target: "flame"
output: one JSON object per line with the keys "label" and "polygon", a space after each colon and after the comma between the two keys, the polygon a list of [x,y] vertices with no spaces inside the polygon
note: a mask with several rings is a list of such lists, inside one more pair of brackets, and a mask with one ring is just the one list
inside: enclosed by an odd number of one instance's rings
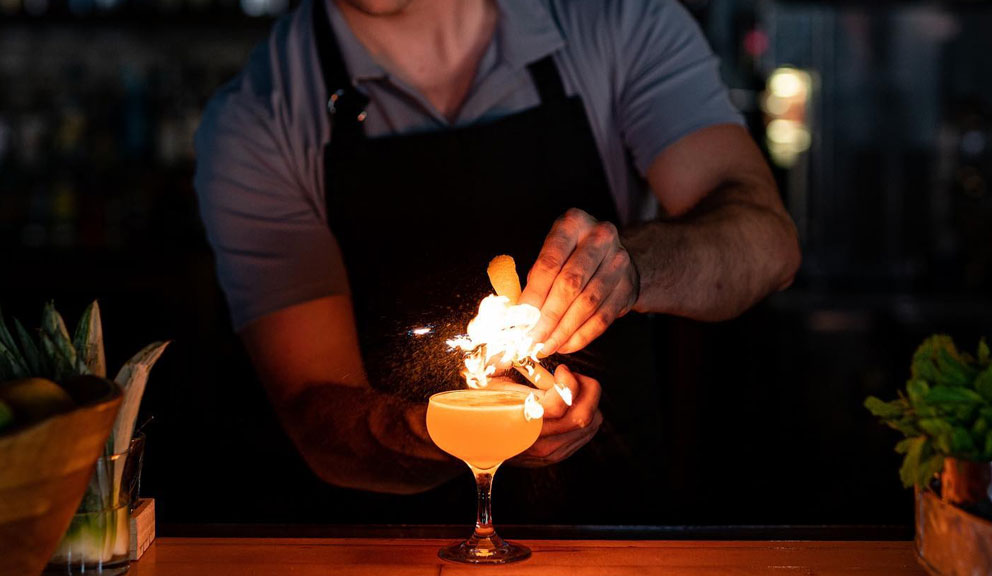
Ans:
{"label": "flame", "polygon": [[[511,365],[524,372],[526,376],[536,387],[544,374],[552,380],[552,385],[543,388],[554,388],[567,406],[572,406],[573,396],[571,390],[554,382],[553,377],[540,363],[537,354],[543,347],[544,343],[535,343],[529,333],[540,319],[540,312],[536,307],[525,304],[513,304],[506,296],[490,295],[481,301],[478,314],[468,323],[467,334],[446,341],[450,348],[460,350],[465,353],[463,374],[469,388],[485,388],[499,366]],[[541,417],[544,413],[542,408],[540,413],[532,418]],[[531,414],[537,413],[532,407]]]}
{"label": "flame", "polygon": [[535,307],[527,304],[513,305],[506,296],[489,295],[480,302],[478,315],[468,323],[467,334],[447,341],[450,348],[462,350],[466,355],[464,375],[469,388],[482,388],[488,385],[489,379],[497,370],[496,364],[519,364],[532,373],[533,366],[539,363],[536,356],[544,344],[534,342],[528,333],[540,320],[540,311]]}
{"label": "flame", "polygon": [[571,406],[573,401],[573,396],[571,391],[569,388],[561,386],[556,383],[554,386],[555,389],[561,397],[563,401],[567,406]]}
{"label": "flame", "polygon": [[[515,364],[526,372],[528,379],[536,385],[540,380],[542,376],[541,372],[535,368],[539,364],[535,357],[531,356],[527,356]],[[540,344],[538,350],[544,345]]]}
{"label": "flame", "polygon": [[537,419],[542,418],[544,413],[543,407],[536,397],[534,393],[530,393],[525,400],[524,407],[524,416],[526,421],[531,421]]}

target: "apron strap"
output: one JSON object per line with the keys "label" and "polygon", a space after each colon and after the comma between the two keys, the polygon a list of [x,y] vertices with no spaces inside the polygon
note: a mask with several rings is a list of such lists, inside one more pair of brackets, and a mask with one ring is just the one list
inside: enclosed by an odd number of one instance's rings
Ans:
{"label": "apron strap", "polygon": [[554,61],[553,56],[549,54],[541,59],[530,64],[528,69],[539,93],[540,99],[542,103],[565,100],[566,94],[558,69]]}
{"label": "apron strap", "polygon": [[315,42],[327,99],[327,109],[332,121],[332,128],[340,137],[342,132],[348,132],[347,136],[360,136],[364,134],[360,126],[365,117],[365,108],[368,103],[368,97],[361,93],[353,86],[344,61],[333,35],[325,2],[333,0],[312,0]]}

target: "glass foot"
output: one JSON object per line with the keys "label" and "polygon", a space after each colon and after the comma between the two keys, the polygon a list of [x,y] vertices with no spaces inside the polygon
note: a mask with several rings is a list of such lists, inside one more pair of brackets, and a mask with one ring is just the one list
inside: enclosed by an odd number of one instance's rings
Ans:
{"label": "glass foot", "polygon": [[505,564],[525,560],[531,556],[531,550],[525,546],[505,541],[494,532],[491,536],[481,537],[475,534],[467,540],[458,544],[443,548],[439,551],[438,556],[443,559],[454,562],[477,564]]}

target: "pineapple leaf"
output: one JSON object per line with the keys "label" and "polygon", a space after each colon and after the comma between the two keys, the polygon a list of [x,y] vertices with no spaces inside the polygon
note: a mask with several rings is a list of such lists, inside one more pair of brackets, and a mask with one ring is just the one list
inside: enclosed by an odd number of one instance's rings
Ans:
{"label": "pineapple leaf", "polygon": [[47,372],[44,360],[41,355],[36,344],[19,320],[14,319],[15,329],[23,354],[23,358],[27,367],[33,376],[44,376]]}
{"label": "pineapple leaf", "polygon": [[28,368],[21,355],[16,343],[8,329],[1,313],[0,314],[0,349],[4,350],[0,354],[7,365],[0,376],[4,380],[10,378],[24,378]]}
{"label": "pineapple leaf", "polygon": [[75,330],[73,342],[74,346],[90,373],[102,378],[106,377],[106,363],[105,359],[101,317],[98,302],[94,300],[86,309],[81,317]]}
{"label": "pineapple leaf", "polygon": [[63,380],[63,376],[68,374],[70,365],[68,361],[55,344],[51,337],[46,332],[42,331],[39,334],[40,343],[43,354],[49,359],[50,365],[50,370],[48,374],[52,379],[58,382]]}
{"label": "pineapple leaf", "polygon": [[0,365],[3,365],[3,379],[21,379],[30,377],[29,371],[22,361],[16,349],[12,350],[5,345],[4,343],[0,342]]}
{"label": "pineapple leaf", "polygon": [[8,329],[1,313],[0,314],[0,344],[2,344],[11,350],[16,351],[17,349],[16,344]]}
{"label": "pineapple leaf", "polygon": [[170,342],[166,341],[150,344],[133,356],[121,369],[115,378],[115,382],[122,388],[124,397],[114,425],[114,429],[108,442],[113,442],[113,450],[117,452],[125,450],[131,441],[141,401],[150,371],[153,366]]}
{"label": "pineapple leaf", "polygon": [[126,369],[133,366],[143,366],[150,369],[157,361],[171,341],[166,341],[162,342],[153,342],[145,347],[129,359],[122,368],[115,380],[119,385],[126,389],[130,383],[126,377]]}
{"label": "pineapple leaf", "polygon": [[61,382],[74,376],[87,373],[85,366],[70,357],[66,348],[62,346],[47,333],[43,331],[40,333],[42,348],[49,357],[52,364],[50,373],[56,382]]}
{"label": "pineapple leaf", "polygon": [[[73,345],[62,317],[54,307],[54,303],[50,301],[44,306],[42,321],[42,334],[46,336],[58,353],[68,368],[63,367],[55,371],[60,379],[66,374],[65,370],[70,370],[69,376],[79,373],[83,374],[87,373],[85,369],[80,372],[79,367],[84,365],[79,362],[77,351]],[[53,351],[48,350],[46,345],[46,350],[50,355],[54,355]],[[56,364],[60,363],[57,359]]]}

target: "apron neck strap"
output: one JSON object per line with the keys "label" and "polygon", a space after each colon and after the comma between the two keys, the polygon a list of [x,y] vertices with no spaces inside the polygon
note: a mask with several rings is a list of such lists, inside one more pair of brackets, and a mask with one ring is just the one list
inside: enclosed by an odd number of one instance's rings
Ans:
{"label": "apron neck strap", "polygon": [[327,99],[327,110],[332,119],[332,125],[336,131],[349,130],[361,131],[361,124],[365,117],[365,108],[368,103],[368,97],[358,91],[353,84],[331,28],[329,17],[325,3],[334,0],[312,0],[315,43]]}
{"label": "apron neck strap", "polygon": [[552,55],[549,54],[539,60],[528,65],[528,70],[537,89],[542,103],[565,100],[566,95],[561,77]]}

